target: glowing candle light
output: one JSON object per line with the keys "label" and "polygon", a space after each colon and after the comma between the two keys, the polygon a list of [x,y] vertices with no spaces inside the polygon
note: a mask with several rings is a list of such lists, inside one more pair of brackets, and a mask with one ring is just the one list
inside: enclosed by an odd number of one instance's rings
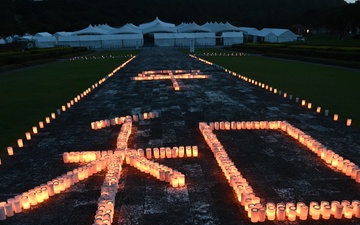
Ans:
{"label": "glowing candle light", "polygon": [[277,220],[279,221],[283,221],[285,220],[286,212],[286,208],[282,205],[280,206],[278,206],[277,209]]}
{"label": "glowing candle light", "polygon": [[23,210],[24,209],[29,209],[30,207],[30,201],[28,195],[23,195],[21,198],[21,202]]}
{"label": "glowing candle light", "polygon": [[251,222],[253,223],[257,223],[259,220],[259,209],[255,208],[251,208]]}
{"label": "glowing candle light", "polygon": [[344,217],[348,219],[351,219],[353,215],[353,206],[351,205],[346,205],[344,208]]}
{"label": "glowing candle light", "polygon": [[352,122],[352,119],[347,119],[346,125],[349,126],[351,126]]}
{"label": "glowing candle light", "polygon": [[312,108],[312,103],[308,103],[307,108],[310,109]]}
{"label": "glowing candle light", "polygon": [[297,212],[296,211],[296,207],[294,206],[290,206],[287,214],[288,216],[289,221],[295,221],[296,219]]}
{"label": "glowing candle light", "polygon": [[156,159],[158,159],[160,157],[160,153],[159,148],[154,148],[153,151],[155,160]]}
{"label": "glowing candle light", "polygon": [[302,100],[301,105],[304,106],[306,105],[306,100]]}
{"label": "glowing candle light", "polygon": [[334,121],[337,121],[338,119],[338,114],[334,114],[334,118],[333,116]]}
{"label": "glowing candle light", "polygon": [[185,175],[183,174],[179,174],[178,177],[178,183],[179,187],[181,187],[185,186]]}
{"label": "glowing candle light", "polygon": [[166,158],[172,158],[172,151],[170,147],[166,147],[165,149],[166,153]]}
{"label": "glowing candle light", "polygon": [[322,218],[326,220],[328,220],[330,218],[331,214],[331,206],[329,205],[325,205],[322,210]]}
{"label": "glowing candle light", "polygon": [[56,114],[55,113],[51,113],[51,117],[52,119],[56,119]]}
{"label": "glowing candle light", "polygon": [[308,214],[309,211],[308,206],[304,205],[302,205],[300,211],[300,217],[299,215],[300,220],[307,220]]}
{"label": "glowing candle light", "polygon": [[39,128],[44,128],[44,124],[41,120],[39,123]]}
{"label": "glowing candle light", "polygon": [[177,147],[173,147],[172,150],[171,157],[173,158],[177,158],[178,156],[178,148]]}
{"label": "glowing candle light", "polygon": [[312,219],[317,220],[321,219],[320,218],[320,206],[318,205],[313,205],[312,208]]}
{"label": "glowing candle light", "polygon": [[33,133],[36,134],[38,133],[38,130],[36,126],[33,126],[32,129]]}
{"label": "glowing candle light", "polygon": [[45,120],[45,121],[48,125],[50,122],[50,117],[46,117]]}
{"label": "glowing candle light", "polygon": [[26,132],[25,135],[26,136],[26,140],[31,140],[31,133],[30,132]]}
{"label": "glowing candle light", "polygon": [[41,190],[37,190],[36,193],[36,199],[38,203],[39,203],[43,202],[43,198],[42,191]]}
{"label": "glowing candle light", "polygon": [[66,106],[64,105],[62,105],[61,109],[64,113],[66,110]]}
{"label": "glowing candle light", "polygon": [[192,149],[192,156],[194,157],[198,157],[198,147],[197,146],[193,146]]}
{"label": "glowing candle light", "polygon": [[172,175],[171,178],[171,183],[172,187],[178,187],[178,176],[176,175]]}
{"label": "glowing candle light", "polygon": [[22,139],[18,139],[17,141],[18,147],[22,148],[23,146],[23,140]]}
{"label": "glowing candle light", "polygon": [[163,147],[161,147],[160,150],[160,158],[163,159],[166,157],[166,149]]}
{"label": "glowing candle light", "polygon": [[37,203],[36,194],[36,192],[34,191],[29,191],[29,196],[28,194],[30,203],[30,205],[34,206],[32,205],[37,205],[38,201]]}
{"label": "glowing candle light", "polygon": [[274,203],[269,202],[269,203],[266,204],[266,215],[269,221],[270,220],[275,220],[275,218],[276,208]]}
{"label": "glowing candle light", "polygon": [[178,157],[179,156],[181,158],[183,158],[185,154],[185,150],[184,146],[180,146],[179,149]]}
{"label": "glowing candle light", "polygon": [[192,151],[191,146],[186,146],[186,155],[187,157],[191,157],[192,155]]}
{"label": "glowing candle light", "polygon": [[317,107],[316,112],[319,113],[321,112],[321,107]]}
{"label": "glowing candle light", "polygon": [[11,147],[7,147],[7,151],[9,156],[11,156],[15,153],[13,153],[13,148]]}

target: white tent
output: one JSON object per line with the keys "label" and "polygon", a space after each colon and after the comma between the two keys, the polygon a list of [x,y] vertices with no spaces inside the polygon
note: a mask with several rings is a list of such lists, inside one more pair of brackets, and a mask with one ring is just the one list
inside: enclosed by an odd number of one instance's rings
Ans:
{"label": "white tent", "polygon": [[177,32],[175,28],[176,27],[170,27],[160,23],[159,23],[155,25],[147,28],[143,30],[143,34],[154,33],[175,33]]}
{"label": "white tent", "polygon": [[254,36],[254,42],[262,42],[277,43],[277,35],[275,34],[270,30],[266,30],[262,29],[262,30],[256,32],[252,32],[252,34],[250,35]]}
{"label": "white tent", "polygon": [[139,27],[144,30],[145,29],[147,29],[155,26],[156,25],[160,24],[165,27],[168,27],[175,28],[175,24],[169,23],[168,23],[161,21],[157,16],[152,22],[140,24]]}
{"label": "white tent", "polygon": [[275,43],[279,43],[295,41],[297,40],[297,35],[290,31],[291,30],[285,29],[267,28],[265,28],[261,30],[261,32],[265,32],[272,33],[276,36],[276,38],[272,38],[266,41],[268,42]]}
{"label": "white tent", "polygon": [[223,32],[221,38],[222,36],[223,41],[223,45],[226,46],[232,45],[235,44],[240,44],[244,42],[243,39],[243,33],[241,32]]}
{"label": "white tent", "polygon": [[143,45],[143,38],[142,34],[123,34],[119,35],[90,35],[68,36],[59,36],[58,45],[64,46],[79,47],[86,47],[90,49],[111,48],[137,47]]}
{"label": "white tent", "polygon": [[198,46],[215,46],[216,42],[215,33],[176,33],[175,35],[174,33],[175,39],[175,46],[190,46],[191,40],[193,40],[195,45]]}
{"label": "white tent", "polygon": [[217,33],[220,32],[226,32],[237,31],[241,31],[241,29],[235,26],[234,26],[228,22],[224,23],[226,24],[218,24],[218,25],[213,27],[212,30],[212,31]]}
{"label": "white tent", "polygon": [[94,27],[91,25],[89,25],[89,26],[83,29],[76,31],[72,32],[72,35],[98,35],[107,34],[108,32],[109,31],[105,31],[105,30]]}
{"label": "white tent", "polygon": [[139,28],[133,25],[127,24],[125,24],[125,25],[119,28],[111,30],[108,34],[141,34],[142,32],[143,31]]}
{"label": "white tent", "polygon": [[194,22],[189,24],[184,24],[180,27],[177,27],[177,29],[178,33],[184,33],[201,32],[211,32],[211,30],[207,28],[200,26]]}
{"label": "white tent", "polygon": [[154,33],[154,42],[156,46],[162,46],[160,47],[167,46],[175,46],[175,33]]}
{"label": "white tent", "polygon": [[53,36],[58,40],[60,36],[68,36],[72,35],[72,32],[59,31],[61,32],[56,32]]}
{"label": "white tent", "polygon": [[41,32],[39,33],[38,33],[33,36],[32,37],[33,40],[35,40],[35,46],[38,48],[48,48],[55,47],[56,43],[57,45],[57,40],[54,36],[47,32]]}

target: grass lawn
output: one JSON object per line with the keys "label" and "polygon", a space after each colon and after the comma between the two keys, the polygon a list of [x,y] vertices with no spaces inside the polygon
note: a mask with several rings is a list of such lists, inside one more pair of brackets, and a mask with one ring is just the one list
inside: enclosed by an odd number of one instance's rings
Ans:
{"label": "grass lawn", "polygon": [[[25,138],[25,132],[30,131],[31,127],[37,125],[39,121],[44,121],[45,118],[85,90],[115,69],[129,58],[114,58],[116,59],[84,60],[76,60],[72,61],[68,60],[17,71],[0,74],[0,100],[1,104],[0,117],[1,122],[0,149],[0,155],[6,153],[6,147],[15,145],[18,138]],[[136,52],[117,53],[123,55]]]}
{"label": "grass lawn", "polygon": [[267,58],[259,56],[229,57],[208,57],[202,56],[202,58],[215,63],[233,71],[269,85],[301,99],[304,99],[312,103],[313,107],[321,106],[322,110],[329,109],[331,116],[335,113],[339,114],[339,120],[345,120],[351,117],[355,126],[360,126],[360,104],[358,103],[360,96],[360,73],[359,71],[322,65],[271,58]]}

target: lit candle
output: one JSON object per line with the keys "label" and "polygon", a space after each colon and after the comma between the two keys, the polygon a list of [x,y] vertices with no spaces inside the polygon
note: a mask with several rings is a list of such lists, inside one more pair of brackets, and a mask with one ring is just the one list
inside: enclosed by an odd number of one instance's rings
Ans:
{"label": "lit candle", "polygon": [[351,126],[352,123],[352,119],[347,119],[347,123],[346,124],[347,126]]}
{"label": "lit candle", "polygon": [[302,100],[302,101],[301,105],[304,106],[306,105],[306,100]]}
{"label": "lit candle", "polygon": [[44,124],[41,120],[39,123],[39,128],[44,128]]}
{"label": "lit candle", "polygon": [[348,219],[351,219],[353,215],[353,206],[351,205],[346,205],[344,208],[344,217]]}
{"label": "lit candle", "polygon": [[183,174],[179,174],[178,177],[178,183],[179,187],[181,187],[185,186],[185,175]]}
{"label": "lit candle", "polygon": [[33,126],[32,129],[33,133],[36,134],[38,133],[38,130],[36,126]]}
{"label": "lit candle", "polygon": [[179,149],[179,153],[178,154],[180,158],[183,158],[185,154],[185,150],[184,146],[180,146]]}
{"label": "lit candle", "polygon": [[22,148],[23,146],[23,140],[22,139],[18,139],[17,142],[18,143],[18,147]]}
{"label": "lit candle", "polygon": [[312,103],[308,103],[308,109],[311,109],[312,107]]}
{"label": "lit candle", "polygon": [[336,121],[338,120],[338,114],[334,114],[334,119],[333,117],[334,121]]}
{"label": "lit candle", "polygon": [[318,205],[313,205],[312,208],[312,219],[317,220],[321,219],[320,218],[320,206]]}
{"label": "lit candle", "polygon": [[193,146],[192,149],[192,156],[194,157],[198,157],[198,147],[197,146]]}
{"label": "lit candle", "polygon": [[21,202],[23,210],[24,209],[29,209],[30,207],[30,203],[28,195],[23,195],[21,198]]}
{"label": "lit candle", "polygon": [[50,117],[46,117],[45,120],[45,121],[48,125],[50,122]]}
{"label": "lit candle", "polygon": [[66,106],[64,104],[61,108],[61,109],[63,112],[66,111]]}
{"label": "lit candle", "polygon": [[186,146],[186,155],[187,157],[191,157],[192,155],[192,151],[191,146]]}
{"label": "lit candle", "polygon": [[15,153],[13,153],[13,148],[11,147],[7,147],[7,151],[9,156],[11,156]]}
{"label": "lit candle", "polygon": [[253,223],[257,223],[259,220],[259,209],[255,208],[251,208],[251,222]]}
{"label": "lit candle", "polygon": [[36,195],[36,192],[34,191],[29,191],[29,197],[30,205],[37,205],[38,201],[37,203]]}
{"label": "lit candle", "polygon": [[278,206],[277,209],[277,220],[279,221],[283,221],[285,220],[286,212],[286,208],[282,205],[280,206]]}
{"label": "lit candle", "polygon": [[299,215],[300,220],[307,220],[308,214],[309,211],[308,206],[304,205],[302,205],[300,209],[300,217]]}
{"label": "lit candle", "polygon": [[26,136],[26,140],[31,140],[31,133],[30,132],[26,132],[25,135]]}

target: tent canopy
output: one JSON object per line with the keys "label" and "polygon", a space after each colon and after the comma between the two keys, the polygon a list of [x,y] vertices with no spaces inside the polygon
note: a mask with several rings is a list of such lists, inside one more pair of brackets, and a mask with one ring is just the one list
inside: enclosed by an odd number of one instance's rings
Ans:
{"label": "tent canopy", "polygon": [[147,29],[155,26],[156,25],[160,24],[165,27],[175,28],[175,24],[169,23],[168,23],[161,21],[157,16],[152,22],[140,24],[139,27],[142,29]]}
{"label": "tent canopy", "polygon": [[179,33],[183,33],[200,32],[211,32],[211,30],[205,27],[200,26],[194,22],[193,23],[182,25],[182,27],[176,29]]}
{"label": "tent canopy", "polygon": [[72,35],[100,35],[108,33],[108,31],[105,31],[105,30],[94,27],[91,25],[88,26],[88,27],[81,30],[80,30],[73,32],[72,31]]}

